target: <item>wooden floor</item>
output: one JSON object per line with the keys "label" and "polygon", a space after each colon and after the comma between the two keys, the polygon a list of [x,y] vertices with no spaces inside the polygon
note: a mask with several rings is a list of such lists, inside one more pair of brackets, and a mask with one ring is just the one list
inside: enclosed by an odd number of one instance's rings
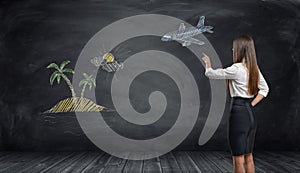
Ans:
{"label": "wooden floor", "polygon": [[[213,173],[232,172],[232,159],[230,153],[222,151],[174,151],[154,159],[135,161],[121,159],[103,152],[0,152],[0,172],[26,172],[30,173],[41,172],[65,172],[109,172],[113,173],[124,172],[132,173],[139,172],[151,172],[155,173],[164,172],[198,172]],[[265,151],[263,152],[254,152],[254,158],[255,168],[257,173],[264,172],[269,173],[273,172],[280,173],[285,173],[289,172],[294,173],[300,172],[300,152],[293,152],[289,151],[283,152],[278,151],[274,152]]]}

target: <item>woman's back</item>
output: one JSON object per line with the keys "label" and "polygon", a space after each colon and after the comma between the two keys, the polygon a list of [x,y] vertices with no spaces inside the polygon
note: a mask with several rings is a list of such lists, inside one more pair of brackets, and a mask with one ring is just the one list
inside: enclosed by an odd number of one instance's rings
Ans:
{"label": "woman's back", "polygon": [[243,63],[239,62],[241,63],[235,63],[235,64],[237,67],[236,75],[237,75],[236,79],[229,80],[230,83],[229,84],[230,93],[231,97],[239,96],[242,97],[251,98],[255,95],[250,95],[248,91],[248,70],[244,67]]}

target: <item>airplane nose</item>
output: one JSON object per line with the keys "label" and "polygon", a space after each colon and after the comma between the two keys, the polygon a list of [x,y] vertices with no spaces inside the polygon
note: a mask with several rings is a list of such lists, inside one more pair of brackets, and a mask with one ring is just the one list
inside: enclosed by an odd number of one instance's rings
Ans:
{"label": "airplane nose", "polygon": [[165,35],[160,39],[163,41],[169,41],[171,39],[166,35]]}

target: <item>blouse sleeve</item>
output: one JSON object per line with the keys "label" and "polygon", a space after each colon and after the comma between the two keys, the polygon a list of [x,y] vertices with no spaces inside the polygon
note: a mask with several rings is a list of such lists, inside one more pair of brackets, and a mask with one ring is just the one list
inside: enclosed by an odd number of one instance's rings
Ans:
{"label": "blouse sleeve", "polygon": [[269,89],[268,85],[265,79],[259,69],[259,74],[260,78],[258,86],[259,90],[258,93],[264,96],[265,97],[268,95]]}
{"label": "blouse sleeve", "polygon": [[211,79],[236,79],[237,77],[238,70],[238,66],[236,64],[232,64],[232,65],[226,68],[222,68],[212,69],[211,67],[207,68],[206,67],[205,74],[206,76]]}

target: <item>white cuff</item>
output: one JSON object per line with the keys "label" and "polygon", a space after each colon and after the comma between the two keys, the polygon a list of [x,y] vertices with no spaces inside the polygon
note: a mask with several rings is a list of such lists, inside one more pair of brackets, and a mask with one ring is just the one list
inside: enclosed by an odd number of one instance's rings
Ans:
{"label": "white cuff", "polygon": [[257,92],[265,97],[268,95],[268,91],[263,90],[259,90],[259,92]]}

